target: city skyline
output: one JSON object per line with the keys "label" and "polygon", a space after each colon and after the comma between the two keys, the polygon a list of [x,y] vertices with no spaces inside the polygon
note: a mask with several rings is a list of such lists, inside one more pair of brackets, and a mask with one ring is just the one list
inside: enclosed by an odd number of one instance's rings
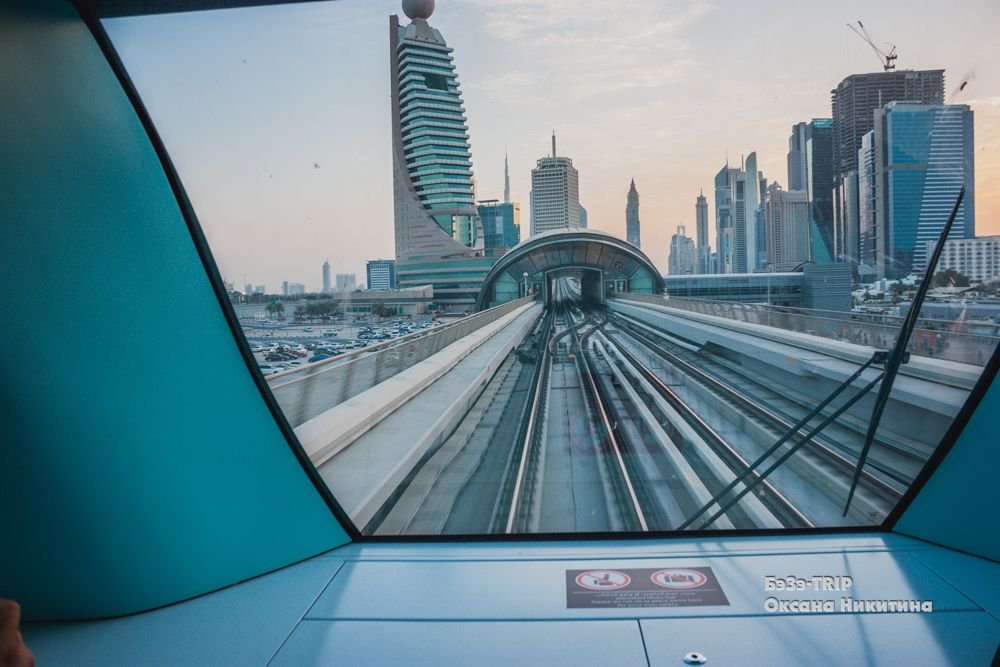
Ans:
{"label": "city skyline", "polygon": [[[998,55],[997,40],[984,29],[1000,11],[986,3],[967,3],[970,11],[949,12],[947,21],[920,7],[902,22],[888,9],[857,4],[809,11],[787,4],[756,11],[753,17],[773,32],[803,20],[824,20],[831,29],[777,40],[741,34],[721,46],[706,47],[719,33],[718,16],[748,13],[749,8],[680,3],[624,3],[607,9],[600,18],[575,12],[568,3],[439,1],[434,20],[455,50],[470,128],[472,156],[479,200],[502,197],[505,147],[509,156],[512,199],[530,207],[530,169],[546,149],[552,127],[559,134],[560,148],[584,174],[580,198],[588,204],[590,226],[625,238],[620,194],[632,175],[643,184],[643,245],[664,274],[670,236],[678,224],[691,225],[690,201],[701,189],[712,190],[712,176],[727,156],[732,164],[756,149],[759,171],[785,186],[788,128],[805,119],[830,116],[830,91],[847,75],[876,71],[878,63],[868,47],[842,25],[861,13],[877,37],[892,38],[899,46],[901,69],[945,68],[947,102],[970,104],[976,112],[977,233],[1000,233],[1000,195],[992,184],[1000,177],[1000,73],[985,65]],[[224,276],[272,285],[293,279],[319,290],[321,261],[328,256],[335,271],[363,273],[366,258],[392,255],[391,151],[387,134],[389,85],[384,44],[385,16],[400,13],[398,1],[299,5],[107,21],[108,29],[154,118],[196,208]],[[774,68],[754,82],[725,73],[720,62],[749,48]],[[303,66],[303,80],[282,81],[282,71]],[[970,69],[975,76],[958,96],[953,93]],[[342,85],[321,90],[318,80],[336,80]],[[275,136],[247,127],[276,126]],[[594,44],[611,49],[598,58]],[[709,242],[717,248],[712,219]]]}

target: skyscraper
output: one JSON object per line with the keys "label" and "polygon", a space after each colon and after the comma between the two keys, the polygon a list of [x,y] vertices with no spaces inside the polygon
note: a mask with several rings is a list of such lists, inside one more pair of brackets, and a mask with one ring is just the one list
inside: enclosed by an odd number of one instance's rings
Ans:
{"label": "skyscraper", "polygon": [[717,262],[716,272],[721,273],[733,273],[733,244],[734,238],[732,205],[733,207],[731,170],[727,161],[726,165],[718,172],[714,179],[715,195],[716,228]]}
{"label": "skyscraper", "polygon": [[330,270],[330,266],[328,260],[325,260],[322,266],[322,294],[329,294],[331,289]]}
{"label": "skyscraper", "polygon": [[694,273],[697,259],[694,241],[686,236],[685,226],[680,225],[671,239],[668,260],[668,274],[673,275],[685,275]]}
{"label": "skyscraper", "polygon": [[427,23],[433,9],[433,2],[403,2],[403,8],[412,23],[401,26],[397,15],[390,16],[390,56],[395,237],[398,282],[401,287],[433,285],[435,302],[443,306],[468,306],[475,302],[479,285],[494,261],[484,256],[481,223],[474,204],[474,189],[468,130],[462,98],[450,48],[438,30]]}
{"label": "skyscraper", "polygon": [[808,123],[806,131],[806,187],[810,210],[810,257],[813,262],[823,264],[832,262],[834,257],[833,159],[832,147],[833,135],[833,124],[831,119],[817,118]]}
{"label": "skyscraper", "polygon": [[808,137],[808,124],[804,122],[799,122],[792,127],[792,132],[789,138],[789,151],[787,157],[787,191],[807,191],[806,180],[807,176],[806,145]]}
{"label": "skyscraper", "polygon": [[875,238],[876,272],[879,277],[897,278],[925,270],[928,243],[937,240],[963,185],[966,193],[948,239],[971,238],[975,237],[975,204],[973,136],[973,113],[969,106],[894,102],[875,112],[873,139],[875,150],[875,190],[877,217]]}
{"label": "skyscraper", "polygon": [[858,259],[860,272],[866,274],[874,272],[877,265],[878,231],[877,181],[876,176],[877,157],[873,130],[864,135],[859,153],[858,164],[859,238]]}
{"label": "skyscraper", "polygon": [[809,206],[806,192],[802,190],[784,191],[778,183],[772,183],[766,190],[765,201],[766,253],[768,268],[775,271],[788,271],[809,260]]}
{"label": "skyscraper", "polygon": [[751,152],[747,157],[745,163],[745,180],[746,186],[744,196],[744,217],[743,221],[744,229],[744,247],[742,260],[742,268],[737,272],[755,272],[758,268],[758,209],[764,196],[760,186],[762,177],[757,168],[757,158],[755,152]]}
{"label": "skyscraper", "polygon": [[636,189],[634,180],[632,178],[630,188],[627,194],[626,219],[626,240],[637,248],[641,248],[640,237],[639,202],[639,195]]}
{"label": "skyscraper", "polygon": [[504,178],[504,197],[503,201],[508,204],[511,200],[510,184],[509,169],[509,165],[508,158],[505,151]]}
{"label": "skyscraper", "polygon": [[711,254],[711,250],[708,241],[708,206],[707,199],[703,194],[703,189],[697,197],[695,206],[696,220],[696,240],[697,260],[696,271],[703,274],[712,272],[709,263]]}
{"label": "skyscraper", "polygon": [[484,235],[484,250],[487,256],[498,258],[520,242],[520,205],[515,202],[500,202],[496,200],[485,200],[479,202],[477,208],[483,225]]}
{"label": "skyscraper", "polygon": [[581,205],[578,206],[579,214],[579,227],[582,229],[586,229],[588,226],[588,217],[587,210]]}
{"label": "skyscraper", "polygon": [[856,251],[860,230],[857,192],[858,166],[858,155],[864,135],[874,128],[874,111],[893,101],[909,101],[930,104],[939,104],[944,102],[944,70],[901,70],[852,75],[843,79],[831,93],[832,119],[832,144],[833,232],[829,246],[835,261],[857,261]]}
{"label": "skyscraper", "polygon": [[531,173],[532,180],[531,203],[531,235],[558,229],[574,229],[580,227],[579,177],[570,157],[557,157],[555,132],[552,133],[552,156],[540,158]]}

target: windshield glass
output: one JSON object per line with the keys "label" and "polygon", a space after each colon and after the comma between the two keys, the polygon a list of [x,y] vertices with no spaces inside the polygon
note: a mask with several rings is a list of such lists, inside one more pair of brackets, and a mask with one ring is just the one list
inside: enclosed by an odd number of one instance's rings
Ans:
{"label": "windshield glass", "polygon": [[348,0],[110,19],[103,23],[181,176],[259,370],[309,458],[359,532],[369,535],[547,534],[879,526],[920,474],[971,393],[1000,340],[1000,85],[997,5],[963,0],[958,8],[864,6],[864,24],[840,5],[783,7],[632,0],[586,12],[578,3],[469,0]]}

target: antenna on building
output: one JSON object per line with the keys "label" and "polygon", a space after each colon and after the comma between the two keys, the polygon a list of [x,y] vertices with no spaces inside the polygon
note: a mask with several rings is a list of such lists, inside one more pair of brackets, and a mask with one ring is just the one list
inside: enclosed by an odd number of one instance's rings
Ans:
{"label": "antenna on building", "polygon": [[556,137],[555,132],[553,129],[552,136],[552,156],[554,159],[557,155],[556,148]]}

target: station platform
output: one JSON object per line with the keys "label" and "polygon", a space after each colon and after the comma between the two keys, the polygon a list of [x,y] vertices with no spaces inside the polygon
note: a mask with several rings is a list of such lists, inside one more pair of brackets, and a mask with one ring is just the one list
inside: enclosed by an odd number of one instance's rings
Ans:
{"label": "station platform", "polygon": [[[475,543],[448,544],[356,543],[218,592],[147,613],[100,622],[26,625],[23,635],[41,665],[333,665],[683,665],[686,654],[699,652],[712,665],[989,665],[1000,637],[1000,569],[999,564],[896,534],[860,534],[627,541]],[[618,597],[606,591],[591,594],[575,583],[582,572],[611,571],[635,575],[660,569],[682,570],[711,571],[711,585],[721,590],[726,603],[721,605],[717,592],[673,597],[673,606],[628,606],[633,604],[670,603],[671,598]],[[794,577],[811,582],[826,575],[851,587],[839,590],[767,591],[766,577]],[[841,597],[875,605],[884,600],[931,602],[932,612],[844,611]],[[802,611],[813,600],[834,600],[834,612]],[[774,607],[770,599],[798,602],[800,611]]]}

